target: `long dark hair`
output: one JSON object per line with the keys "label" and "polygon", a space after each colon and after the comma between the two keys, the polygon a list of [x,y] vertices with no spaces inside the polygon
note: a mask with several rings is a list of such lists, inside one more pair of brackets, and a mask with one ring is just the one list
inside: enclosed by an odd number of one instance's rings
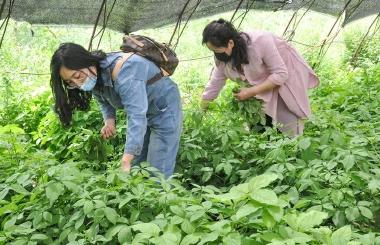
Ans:
{"label": "long dark hair", "polygon": [[[220,20],[215,20],[208,24],[203,31],[203,35],[202,44],[209,43],[216,47],[227,47],[229,40],[234,40],[234,45],[231,56],[232,67],[238,71],[242,73],[242,64],[249,64],[247,49],[247,44],[250,40],[249,36],[243,32],[238,32],[231,22],[229,22],[223,19],[218,19]],[[245,36],[247,40],[242,37]]]}
{"label": "long dark hair", "polygon": [[84,111],[89,109],[90,107],[91,92],[85,92],[78,89],[68,89],[66,84],[60,76],[60,70],[62,66],[64,66],[69,69],[76,70],[90,67],[91,66],[96,66],[99,73],[99,61],[105,58],[106,54],[104,52],[100,51],[89,52],[80,45],[73,43],[62,43],[52,56],[50,66],[50,70],[51,74],[50,83],[55,102],[54,111],[58,114],[59,118],[63,125],[69,126],[72,119],[72,115],[75,109],[83,110]]}

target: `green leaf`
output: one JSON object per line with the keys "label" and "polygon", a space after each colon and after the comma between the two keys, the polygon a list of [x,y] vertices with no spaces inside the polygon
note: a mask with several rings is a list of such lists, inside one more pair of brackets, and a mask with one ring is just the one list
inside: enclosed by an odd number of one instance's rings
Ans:
{"label": "green leaf", "polygon": [[355,156],[350,154],[351,155],[348,155],[344,158],[342,162],[344,167],[346,171],[350,170],[355,164]]}
{"label": "green leaf", "polygon": [[349,225],[342,227],[334,232],[333,233],[331,237],[332,245],[347,245],[348,243],[351,239],[352,234],[351,229]]}
{"label": "green leaf", "polygon": [[107,185],[108,184],[113,184],[116,179],[116,174],[114,173],[109,174],[106,178]]}
{"label": "green leaf", "polygon": [[133,223],[137,220],[140,214],[139,210],[137,209],[133,209],[130,216],[130,222]]}
{"label": "green leaf", "polygon": [[119,204],[119,209],[121,208],[128,203],[133,199],[135,198],[132,196],[128,196],[126,197],[121,199],[120,203]]}
{"label": "green leaf", "polygon": [[338,165],[338,163],[333,161],[330,161],[326,166],[328,170],[332,170],[333,169]]}
{"label": "green leaf", "polygon": [[223,241],[223,244],[228,245],[241,245],[241,237],[239,233],[235,232],[236,233],[231,233],[224,237],[222,241]]}
{"label": "green leaf", "polygon": [[134,245],[138,245],[149,244],[149,238],[153,237],[150,234],[146,233],[136,233],[138,234],[134,235],[132,242],[130,244]]}
{"label": "green leaf", "polygon": [[0,193],[0,200],[3,200],[6,196],[8,193],[10,189],[8,188],[4,188]]}
{"label": "green leaf", "polygon": [[44,234],[33,234],[30,239],[33,240],[46,240],[50,238]]}
{"label": "green leaf", "polygon": [[99,222],[102,220],[105,214],[105,213],[104,209],[96,209],[94,213],[94,221],[98,223]]}
{"label": "green leaf", "polygon": [[247,195],[244,192],[234,191],[232,187],[230,191],[230,192],[224,194],[216,195],[213,196],[216,201],[218,202],[227,203],[231,203],[231,199],[233,201],[239,201],[239,200],[244,198],[245,199]]}
{"label": "green leaf", "polygon": [[71,217],[69,221],[70,222],[75,221],[81,218],[83,214],[81,211],[82,210],[79,210],[75,212]]}
{"label": "green leaf", "polygon": [[357,205],[359,206],[363,206],[370,207],[374,204],[373,203],[369,201],[358,201]]}
{"label": "green leaf", "polygon": [[226,234],[230,232],[231,230],[230,221],[228,220],[223,220],[216,222],[206,226],[212,231],[214,231],[218,233],[219,234]]}
{"label": "green leaf", "polygon": [[118,234],[118,240],[120,243],[121,244],[127,243],[132,241],[132,235],[131,228],[129,226],[123,225]]}
{"label": "green leaf", "polygon": [[299,200],[295,205],[294,208],[296,209],[300,209],[307,206],[311,201],[307,199],[303,199]]}
{"label": "green leaf", "polygon": [[51,205],[57,200],[59,196],[63,194],[64,190],[64,186],[60,183],[56,182],[49,182],[46,187],[46,195],[50,202],[50,206]]}
{"label": "green leaf", "polygon": [[175,215],[171,217],[170,222],[172,224],[181,224],[184,220],[184,219],[176,215]]}
{"label": "green leaf", "polygon": [[237,141],[235,140],[239,140],[239,136],[237,132],[238,131],[234,131],[230,130],[232,131],[228,131],[228,134],[232,140]]}
{"label": "green leaf", "polygon": [[207,244],[209,242],[215,241],[218,237],[219,236],[217,232],[214,231],[214,232],[209,233],[205,235],[203,235],[201,241],[197,244],[200,245]]}
{"label": "green leaf", "polygon": [[376,243],[376,237],[374,233],[370,233],[368,234],[362,235],[360,238],[360,244],[363,245],[374,245],[379,243]]}
{"label": "green leaf", "polygon": [[328,145],[329,143],[331,133],[330,132],[326,132],[326,133],[322,135],[320,142],[321,142],[321,145]]}
{"label": "green leaf", "polygon": [[85,216],[83,216],[77,220],[74,227],[75,227],[76,231],[77,230],[82,226],[84,222]]}
{"label": "green leaf", "polygon": [[202,201],[202,206],[203,206],[205,210],[206,208],[206,210],[211,208],[212,206],[212,202],[208,201],[204,201],[203,203]]}
{"label": "green leaf", "polygon": [[181,225],[181,228],[185,233],[190,234],[194,233],[195,229],[193,225],[188,221],[190,220],[184,219]]}
{"label": "green leaf", "polygon": [[81,186],[76,183],[72,181],[62,181],[62,182],[67,189],[75,193],[79,193],[81,190]]}
{"label": "green leaf", "polygon": [[373,214],[371,210],[366,207],[362,206],[358,206],[359,209],[362,215],[367,218],[371,220],[373,219]]}
{"label": "green leaf", "polygon": [[[106,207],[106,204],[101,200],[94,200],[96,210],[97,209],[98,209]],[[84,205],[84,200],[83,203]]]}
{"label": "green leaf", "polygon": [[372,193],[377,193],[380,189],[380,180],[378,179],[372,179],[370,182],[369,180],[368,187]]}
{"label": "green leaf", "polygon": [[225,163],[223,166],[224,171],[227,176],[230,176],[232,171],[232,165],[229,163]]}
{"label": "green leaf", "polygon": [[38,212],[37,214],[33,214],[33,222],[32,220],[33,226],[37,227],[35,226],[38,226],[40,224],[43,218]]}
{"label": "green leaf", "polygon": [[[23,223],[15,227],[15,229],[11,231],[14,231],[14,234],[27,235],[31,234],[36,231],[35,230],[35,229],[30,228],[32,227],[32,223],[30,222],[27,222]],[[0,236],[1,238],[1,234]],[[0,243],[1,245],[1,241]]]}
{"label": "green leaf", "polygon": [[314,210],[312,210],[306,213],[302,213],[298,216],[297,221],[298,230],[301,231],[308,231],[312,228],[316,226],[319,226],[326,218],[327,220],[328,215],[327,213]]}
{"label": "green leaf", "polygon": [[306,137],[308,138],[304,138],[299,141],[298,145],[300,149],[305,150],[310,147],[311,143],[311,142],[310,138]]}
{"label": "green leaf", "polygon": [[12,227],[13,226],[14,226],[17,220],[17,216],[16,215],[14,216],[10,219],[4,223],[4,227],[3,227],[5,231]]}
{"label": "green leaf", "polygon": [[199,240],[201,237],[200,235],[194,234],[189,234],[185,236],[181,242],[180,245],[185,245],[196,244]]}
{"label": "green leaf", "polygon": [[335,205],[339,205],[344,198],[344,196],[342,192],[343,191],[337,190],[333,190],[331,193],[331,199]]}
{"label": "green leaf", "polygon": [[257,189],[251,194],[251,198],[254,200],[263,204],[270,205],[278,205],[278,199],[276,194],[274,191],[267,189]]}
{"label": "green leaf", "polygon": [[264,232],[260,235],[260,239],[267,242],[271,242],[273,240],[282,240],[282,237],[288,237],[290,236],[284,227],[280,227],[281,230],[279,232],[280,234],[272,232],[267,232],[269,231]]}
{"label": "green leaf", "polygon": [[105,235],[105,236],[108,240],[112,240],[113,237],[120,232],[120,230],[126,225],[118,225],[114,226],[107,230],[107,231]]}
{"label": "green leaf", "polygon": [[45,220],[50,223],[52,223],[53,217],[51,213],[49,212],[43,212],[43,216],[44,220]]}
{"label": "green leaf", "polygon": [[249,191],[253,191],[258,189],[266,187],[271,183],[277,179],[279,177],[275,174],[265,174],[254,177],[250,180],[248,185],[249,189]]}
{"label": "green leaf", "polygon": [[211,171],[205,171],[207,172],[203,172],[202,177],[202,181],[203,183],[208,181],[212,176],[213,172]]}
{"label": "green leaf", "polygon": [[328,147],[324,149],[321,154],[321,158],[324,160],[329,160],[333,149],[330,147]]}
{"label": "green leaf", "polygon": [[190,222],[193,222],[199,219],[203,216],[205,215],[205,211],[203,210],[199,210],[191,213]]}
{"label": "green leaf", "polygon": [[252,203],[248,203],[239,208],[239,209],[236,213],[236,219],[239,220],[250,215],[252,213],[258,210],[258,207],[254,206]]}
{"label": "green leaf", "polygon": [[156,224],[152,223],[138,223],[140,224],[136,224],[132,226],[131,226],[133,230],[138,231],[142,232],[140,233],[145,233],[151,235],[149,236],[157,237],[159,235],[160,229]]}
{"label": "green leaf", "polygon": [[67,238],[69,242],[73,242],[74,243],[76,241],[79,234],[77,231],[73,230],[70,230],[72,231],[68,234]]}
{"label": "green leaf", "polygon": [[11,186],[10,184],[10,189],[14,190],[15,192],[26,195],[29,195],[29,192],[23,187],[19,184],[12,184]]}
{"label": "green leaf", "polygon": [[[90,240],[94,240],[99,231],[99,224],[92,224],[89,228],[89,229],[85,231],[86,237]],[[63,231],[67,233],[66,236],[67,236],[69,230],[65,230]],[[60,236],[60,242],[62,243],[63,240],[62,240]],[[66,237],[62,237],[63,239]]]}
{"label": "green leaf", "polygon": [[175,214],[178,215],[178,216],[183,218],[185,215],[185,213],[183,209],[176,205],[172,206],[170,206],[170,210]]}
{"label": "green leaf", "polygon": [[340,132],[336,131],[333,131],[331,135],[332,140],[333,138],[334,143],[335,143],[340,146],[344,145],[345,143],[343,137],[343,136]]}
{"label": "green leaf", "polygon": [[289,199],[291,203],[296,204],[299,200],[299,194],[297,190],[297,188],[293,187],[291,187],[288,192]]}
{"label": "green leaf", "polygon": [[332,232],[329,228],[325,227],[319,227],[321,228],[316,228],[312,229],[312,233],[314,238],[322,244],[331,244],[331,236]]}
{"label": "green leaf", "polygon": [[270,228],[274,227],[276,223],[276,221],[274,219],[267,210],[264,209],[262,215],[264,225],[269,229]]}
{"label": "green leaf", "polygon": [[84,208],[84,214],[87,215],[92,212],[92,211],[94,208],[93,202],[89,200],[86,200],[84,203],[83,210]]}
{"label": "green leaf", "polygon": [[227,134],[223,134],[222,139],[221,137],[222,141],[222,146],[225,146],[228,141],[228,135]]}
{"label": "green leaf", "polygon": [[266,209],[269,213],[274,219],[276,222],[280,222],[283,216],[284,212],[283,208],[279,207],[271,206],[270,207],[266,207]]}
{"label": "green leaf", "polygon": [[111,223],[116,224],[117,221],[119,216],[116,211],[113,208],[107,207],[105,209],[104,207],[104,212],[106,217]]}
{"label": "green leaf", "polygon": [[345,210],[345,213],[347,220],[351,222],[356,220],[356,219],[360,217],[359,209],[356,207],[350,207]]}
{"label": "green leaf", "polygon": [[177,245],[178,244],[180,239],[177,236],[177,235],[170,232],[165,232],[162,236],[150,239],[150,241],[154,243],[155,244],[175,245]]}
{"label": "green leaf", "polygon": [[17,135],[25,134],[25,131],[19,127],[17,126],[19,125],[13,124],[7,124],[7,125],[0,127],[0,134],[7,134],[9,133]]}
{"label": "green leaf", "polygon": [[292,235],[292,240],[298,244],[308,244],[312,239],[312,237],[304,233],[295,231]]}
{"label": "green leaf", "polygon": [[343,212],[344,211],[336,211],[332,218],[332,220],[335,225],[335,226],[340,227],[347,223],[346,222],[345,216]]}

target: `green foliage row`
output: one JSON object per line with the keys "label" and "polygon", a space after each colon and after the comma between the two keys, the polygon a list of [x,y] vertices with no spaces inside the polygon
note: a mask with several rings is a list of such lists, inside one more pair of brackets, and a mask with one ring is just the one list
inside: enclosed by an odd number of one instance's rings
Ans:
{"label": "green foliage row", "polygon": [[[194,184],[191,190],[186,189],[177,181],[173,180],[169,182],[159,178],[151,178],[149,172],[154,171],[147,166],[135,167],[130,175],[120,172],[111,161],[106,170],[100,171],[91,170],[86,163],[69,161],[58,165],[50,153],[34,151],[25,152],[18,150],[18,166],[14,165],[14,173],[8,175],[1,184],[0,201],[0,217],[2,217],[0,236],[0,243],[9,244],[116,244],[261,244],[293,244],[297,243],[324,244],[372,244],[379,241],[374,232],[362,235],[348,225],[344,225],[335,231],[329,227],[329,212],[313,209],[301,211],[307,202],[298,195],[296,187],[284,192],[279,190],[283,176],[273,171],[247,179],[244,183],[236,185],[227,191],[222,191],[213,186],[199,186]],[[21,138],[24,132],[15,126],[11,125],[1,128],[1,135],[14,135],[7,139],[9,152],[3,148],[2,155],[13,155],[12,151],[25,145]],[[357,209],[365,216],[371,215],[368,202],[361,201]],[[34,164],[42,158],[44,162]]]}

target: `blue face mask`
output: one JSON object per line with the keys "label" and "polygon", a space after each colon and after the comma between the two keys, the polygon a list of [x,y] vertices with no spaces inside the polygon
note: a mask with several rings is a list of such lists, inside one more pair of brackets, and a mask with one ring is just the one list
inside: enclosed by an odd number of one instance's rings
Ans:
{"label": "blue face mask", "polygon": [[97,76],[87,76],[86,80],[84,82],[80,87],[81,90],[84,91],[92,91],[96,84],[97,80]]}

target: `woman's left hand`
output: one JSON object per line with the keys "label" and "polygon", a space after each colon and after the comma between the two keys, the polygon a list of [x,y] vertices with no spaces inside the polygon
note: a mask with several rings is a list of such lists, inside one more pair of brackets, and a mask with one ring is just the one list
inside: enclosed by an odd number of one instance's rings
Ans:
{"label": "woman's left hand", "polygon": [[130,154],[124,153],[121,161],[121,169],[126,172],[130,172],[131,167],[131,163],[134,157],[134,156]]}
{"label": "woman's left hand", "polygon": [[242,101],[246,100],[254,96],[254,94],[252,92],[252,87],[250,88],[241,88],[239,92],[237,93],[233,93],[233,95],[237,100]]}

